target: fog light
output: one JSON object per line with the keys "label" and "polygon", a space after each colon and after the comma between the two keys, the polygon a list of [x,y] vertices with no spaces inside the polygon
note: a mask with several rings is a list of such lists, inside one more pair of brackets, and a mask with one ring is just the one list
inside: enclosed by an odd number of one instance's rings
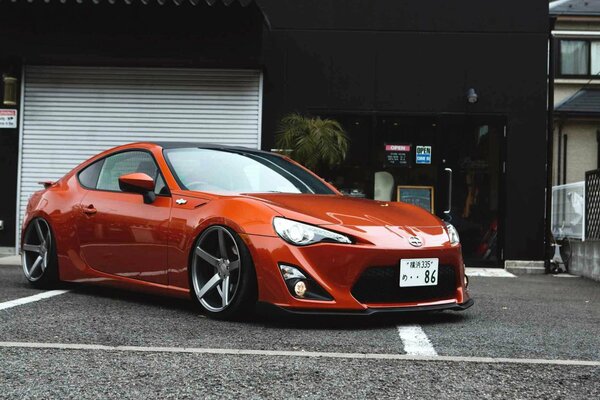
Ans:
{"label": "fog light", "polygon": [[333,299],[321,286],[312,279],[310,275],[303,271],[299,267],[283,264],[279,264],[280,271],[284,280],[286,286],[289,292],[293,297],[304,300],[311,300],[332,301]]}
{"label": "fog light", "polygon": [[299,281],[295,283],[294,287],[294,291],[296,295],[303,298],[307,290],[306,283],[305,285],[304,281]]}

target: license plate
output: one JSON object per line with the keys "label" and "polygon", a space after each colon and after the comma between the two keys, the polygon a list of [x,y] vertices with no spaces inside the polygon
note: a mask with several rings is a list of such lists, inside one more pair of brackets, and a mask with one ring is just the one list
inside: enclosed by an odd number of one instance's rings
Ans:
{"label": "license plate", "polygon": [[400,287],[433,286],[437,285],[438,279],[438,271],[439,259],[435,258],[420,258],[416,259],[404,259],[400,260],[400,281],[399,283]]}

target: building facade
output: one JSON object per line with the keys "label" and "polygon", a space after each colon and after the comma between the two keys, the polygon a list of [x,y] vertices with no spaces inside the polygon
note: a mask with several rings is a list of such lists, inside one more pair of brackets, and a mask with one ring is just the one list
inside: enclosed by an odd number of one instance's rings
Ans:
{"label": "building facade", "polygon": [[542,260],[545,256],[545,197],[546,181],[548,4],[545,0],[496,2],[491,0],[444,1],[338,0],[273,0],[105,1],[0,2],[0,32],[6,43],[0,57],[1,72],[18,81],[17,101],[1,108],[18,111],[18,126],[1,130],[3,169],[7,192],[0,209],[6,228],[0,232],[0,246],[14,246],[19,214],[38,181],[54,179],[98,150],[137,139],[164,139],[215,142],[273,149],[280,119],[292,111],[340,120],[351,140],[348,158],[341,167],[318,171],[348,195],[373,198],[382,186],[390,199],[426,203],[431,211],[453,221],[462,235],[466,259],[470,265],[500,265],[503,260]]}
{"label": "building facade", "polygon": [[550,15],[553,41],[554,83],[554,152],[553,185],[560,185],[584,181],[586,171],[600,168],[600,1],[561,0],[550,3]]}

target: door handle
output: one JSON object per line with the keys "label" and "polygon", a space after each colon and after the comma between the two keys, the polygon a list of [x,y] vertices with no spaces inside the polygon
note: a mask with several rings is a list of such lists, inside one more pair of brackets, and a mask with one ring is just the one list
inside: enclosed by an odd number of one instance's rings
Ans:
{"label": "door handle", "polygon": [[88,215],[92,215],[97,213],[97,211],[91,203],[90,205],[89,205],[83,209],[83,212]]}
{"label": "door handle", "polygon": [[446,216],[448,223],[451,219],[451,214],[450,216],[451,211],[452,199],[452,179],[453,173],[452,169],[448,168],[445,168],[444,171],[448,172],[448,197],[447,210],[443,211],[443,212]]}

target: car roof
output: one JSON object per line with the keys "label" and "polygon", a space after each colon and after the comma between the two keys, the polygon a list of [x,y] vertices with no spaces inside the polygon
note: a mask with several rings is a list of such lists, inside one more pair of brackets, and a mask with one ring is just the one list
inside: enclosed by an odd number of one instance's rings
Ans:
{"label": "car roof", "polygon": [[161,141],[159,142],[149,142],[165,149],[190,148],[217,149],[223,150],[227,150],[242,151],[247,153],[264,154],[278,154],[242,146],[232,146],[220,144],[207,143],[189,142],[179,142]]}

